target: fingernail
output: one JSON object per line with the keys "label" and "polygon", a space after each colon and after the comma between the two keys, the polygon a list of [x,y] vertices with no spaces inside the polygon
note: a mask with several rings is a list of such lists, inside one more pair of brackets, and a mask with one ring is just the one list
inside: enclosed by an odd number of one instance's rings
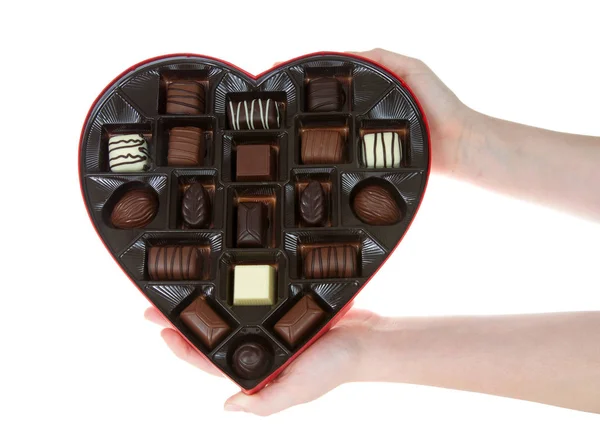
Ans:
{"label": "fingernail", "polygon": [[245,410],[245,409],[238,405],[233,403],[225,403],[224,409],[225,411],[234,412],[244,412]]}

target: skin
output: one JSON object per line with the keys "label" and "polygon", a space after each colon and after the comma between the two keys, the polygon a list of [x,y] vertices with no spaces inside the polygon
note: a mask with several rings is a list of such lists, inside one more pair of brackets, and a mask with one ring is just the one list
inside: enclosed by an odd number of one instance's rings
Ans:
{"label": "skin", "polygon": [[[269,415],[317,398],[343,383],[369,381],[412,383],[498,395],[592,412],[600,413],[600,312],[496,316],[420,318],[384,318],[368,311],[352,309],[335,327],[301,355],[267,388],[252,396],[239,393],[226,400],[225,410]],[[432,172],[474,183],[490,190],[547,205],[595,220],[600,220],[600,194],[597,190],[600,183],[600,138],[558,133],[492,118],[470,109],[421,61],[379,49],[357,53],[382,64],[400,76],[412,89],[422,104],[430,124],[432,147]],[[211,374],[220,376],[220,372],[178,334],[155,308],[148,308],[146,318],[164,327],[161,334],[166,343],[176,356]]]}

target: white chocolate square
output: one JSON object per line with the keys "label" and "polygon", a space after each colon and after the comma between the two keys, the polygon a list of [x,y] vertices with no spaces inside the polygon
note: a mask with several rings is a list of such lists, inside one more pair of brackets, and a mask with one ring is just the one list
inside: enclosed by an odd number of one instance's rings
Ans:
{"label": "white chocolate square", "polygon": [[129,134],[125,135],[119,135],[111,137],[108,142],[108,149],[109,167],[112,172],[141,172],[147,170],[150,164],[147,141],[139,134]]}
{"label": "white chocolate square", "polygon": [[237,265],[234,267],[233,290],[233,304],[237,306],[254,306],[273,305],[275,302],[275,291],[276,273],[274,267],[269,265]]}

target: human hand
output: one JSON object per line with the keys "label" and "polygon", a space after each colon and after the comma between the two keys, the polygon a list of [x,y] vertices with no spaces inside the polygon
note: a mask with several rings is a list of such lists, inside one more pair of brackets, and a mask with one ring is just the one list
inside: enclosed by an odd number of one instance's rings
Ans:
{"label": "human hand", "polygon": [[[365,338],[378,319],[376,315],[368,311],[351,309],[339,322],[336,326],[312,345],[295,360],[274,380],[265,388],[253,395],[247,395],[241,392],[229,398],[225,404],[225,411],[243,411],[259,415],[266,416],[296,405],[312,401],[344,383],[360,380],[362,375],[361,370]],[[160,312],[154,308],[148,308],[145,313],[145,318],[165,328],[161,332],[162,338],[177,357],[210,374],[221,376],[221,372],[209,362],[207,358],[190,345],[177,331],[173,329]]]}
{"label": "human hand", "polygon": [[424,109],[430,128],[432,148],[432,170],[439,173],[449,174],[455,169],[463,142],[478,114],[461,102],[458,98],[438,77],[429,67],[420,60],[377,48],[366,52],[350,52],[353,54],[365,57],[382,65],[402,78],[415,94]]}

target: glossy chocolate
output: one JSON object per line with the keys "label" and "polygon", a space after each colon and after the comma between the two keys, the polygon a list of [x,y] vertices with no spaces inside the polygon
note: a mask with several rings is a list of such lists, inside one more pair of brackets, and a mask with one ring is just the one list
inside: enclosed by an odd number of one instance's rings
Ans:
{"label": "glossy chocolate", "polygon": [[275,179],[275,156],[270,146],[263,144],[254,144],[252,145],[241,145],[237,147],[236,162],[236,181],[271,181]]}
{"label": "glossy chocolate", "polygon": [[301,139],[301,159],[303,164],[335,164],[344,162],[344,147],[345,145],[344,138],[341,132],[334,130],[322,129],[312,129],[303,131]]}
{"label": "glossy chocolate", "polygon": [[267,218],[268,211],[265,204],[258,202],[250,202],[246,203],[239,203],[237,211],[237,247],[262,247],[266,246],[266,232],[268,219]]}
{"label": "glossy chocolate", "polygon": [[345,100],[345,96],[340,81],[334,77],[319,77],[310,80],[307,85],[306,90],[307,110],[310,112],[332,112],[341,111]]}
{"label": "glossy chocolate", "polygon": [[402,213],[392,194],[386,188],[376,185],[367,185],[358,191],[353,200],[353,210],[357,217],[364,223],[377,226],[394,224],[401,220]]}
{"label": "glossy chocolate", "polygon": [[147,268],[148,274],[151,280],[158,281],[201,280],[208,272],[208,257],[199,248],[194,246],[172,245],[168,246],[153,246],[148,249]]}
{"label": "glossy chocolate", "polygon": [[203,164],[205,140],[203,132],[200,128],[194,127],[174,127],[169,132],[168,166],[175,166],[186,167],[199,166]]}
{"label": "glossy chocolate", "polygon": [[155,192],[147,189],[136,189],[131,190],[124,194],[114,207],[111,214],[111,223],[115,228],[124,229],[128,229],[141,228],[149,224],[154,218],[158,210],[158,199]]}
{"label": "glossy chocolate", "polygon": [[283,107],[280,103],[271,99],[254,99],[250,101],[228,101],[226,111],[228,124],[230,129],[236,130],[277,129],[280,127]]}
{"label": "glossy chocolate", "polygon": [[204,296],[197,298],[180,313],[180,318],[183,323],[207,348],[212,349],[220,342],[224,339],[231,330],[230,326],[212,309]]}
{"label": "glossy chocolate", "polygon": [[195,115],[204,113],[205,107],[205,91],[203,85],[195,81],[175,81],[168,84],[167,93],[166,114],[176,114]]}
{"label": "glossy chocolate", "polygon": [[210,199],[203,185],[199,183],[193,183],[185,192],[182,201],[181,211],[184,222],[191,228],[206,228],[210,223],[211,204]]}
{"label": "glossy chocolate", "polygon": [[277,334],[290,346],[294,346],[309,333],[313,330],[326,314],[310,295],[305,295],[275,324],[274,329]]}
{"label": "glossy chocolate", "polygon": [[321,183],[315,180],[311,180],[301,193],[299,205],[300,215],[303,221],[310,226],[322,226],[326,220],[327,216],[327,207],[325,193],[321,184]]}
{"label": "glossy chocolate", "polygon": [[338,246],[327,246],[319,247],[309,250],[304,258],[303,267],[303,273],[305,278],[310,279],[335,278],[348,278],[357,276],[357,253],[356,248],[348,245],[340,245]]}
{"label": "glossy chocolate", "polygon": [[254,342],[246,342],[237,347],[232,356],[231,360],[233,369],[236,374],[242,378],[250,380],[258,378],[266,374],[271,365],[271,358],[268,350],[261,344]]}

